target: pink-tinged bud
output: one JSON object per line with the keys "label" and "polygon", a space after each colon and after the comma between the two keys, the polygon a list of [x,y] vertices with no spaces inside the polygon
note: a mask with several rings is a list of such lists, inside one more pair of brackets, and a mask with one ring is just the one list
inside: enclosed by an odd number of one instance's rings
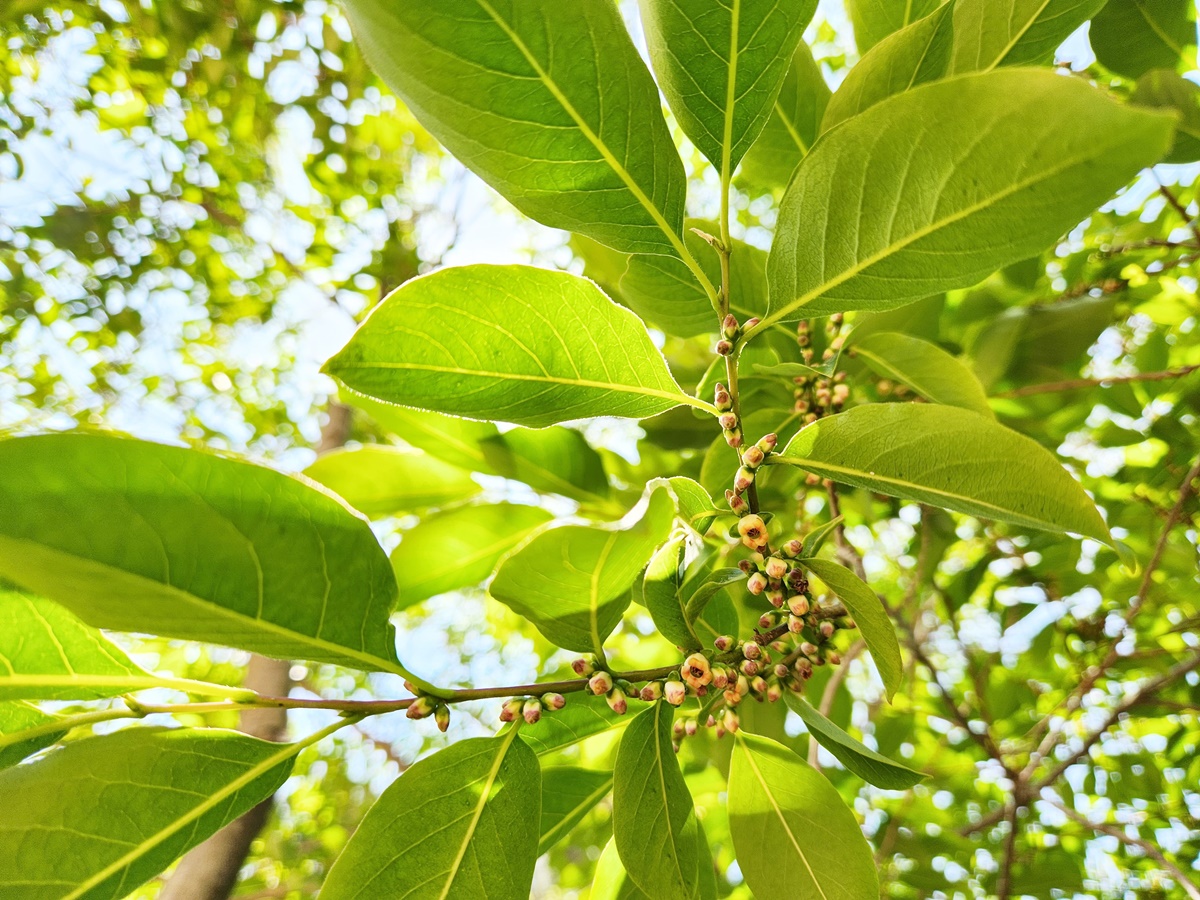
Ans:
{"label": "pink-tinged bud", "polygon": [[808,614],[810,607],[808,599],[801,595],[794,595],[788,599],[788,606],[792,615],[796,617],[802,617]]}
{"label": "pink-tinged bud", "polygon": [[752,469],[742,466],[736,473],[734,481],[734,490],[739,493],[746,491],[754,484],[755,478],[755,474]]}
{"label": "pink-tinged bud", "polygon": [[607,672],[602,671],[594,673],[589,681],[588,686],[594,695],[598,696],[608,694],[613,688],[613,681],[611,675]]}
{"label": "pink-tinged bud", "polygon": [[734,688],[729,688],[723,692],[724,703],[728,706],[736,706],[742,701],[742,695]]}
{"label": "pink-tinged bud", "polygon": [[841,627],[848,630],[854,629],[857,627],[855,622],[852,618],[847,618],[842,620]]}
{"label": "pink-tinged bud", "polygon": [[747,579],[747,589],[751,594],[756,596],[762,594],[767,588],[768,582],[766,576],[758,572],[756,572]]}
{"label": "pink-tinged bud", "polygon": [[724,319],[722,325],[722,335],[726,338],[732,340],[738,335],[739,329],[738,322],[735,316],[728,314]]}
{"label": "pink-tinged bud", "polygon": [[711,728],[716,725],[716,721],[713,715],[709,714],[706,720],[705,727]]}
{"label": "pink-tinged bud", "polygon": [[737,685],[736,689],[740,695],[744,697],[750,693],[749,678],[744,675],[739,675],[737,681]]}
{"label": "pink-tinged bud", "polygon": [[802,553],[803,547],[802,542],[796,539],[792,539],[785,543],[782,548],[785,555],[790,558],[796,558]]}
{"label": "pink-tinged bud", "polygon": [[771,703],[779,701],[783,696],[781,688],[776,684],[772,684],[768,686],[765,694],[766,700]]}
{"label": "pink-tinged bud", "polygon": [[767,689],[767,682],[762,676],[757,676],[752,679],[750,684],[752,692],[759,697],[764,694]]}
{"label": "pink-tinged bud", "polygon": [[759,671],[759,665],[756,660],[746,659],[741,664],[740,669],[743,674],[749,677],[757,675]]}
{"label": "pink-tinged bud", "polygon": [[810,660],[803,658],[795,662],[795,670],[802,678],[807,679],[811,677],[813,673],[813,667]]}
{"label": "pink-tinged bud", "polygon": [[832,396],[832,400],[835,405],[843,405],[848,399],[850,394],[850,390],[848,386],[844,384],[837,384],[833,389]]}
{"label": "pink-tinged bud", "polygon": [[661,682],[648,682],[641,690],[639,695],[641,700],[647,702],[651,702],[659,700],[663,694],[663,686]]}
{"label": "pink-tinged bud", "polygon": [[685,728],[683,720],[674,720],[672,727],[673,736],[677,739],[682,739],[685,735]]}
{"label": "pink-tinged bud", "polygon": [[752,560],[746,559],[738,561],[738,567],[741,571],[749,576],[753,574],[757,571],[757,566]]}
{"label": "pink-tinged bud", "polygon": [[715,349],[715,351],[718,355],[727,357],[733,354],[733,345],[731,341],[723,339],[717,342]]}
{"label": "pink-tinged bud", "polygon": [[757,642],[751,641],[744,644],[742,649],[744,658],[750,660],[758,660],[762,655],[762,648]]}
{"label": "pink-tinged bud", "polygon": [[804,593],[808,591],[809,587],[807,579],[802,570],[795,568],[788,573],[788,584],[793,593]]}
{"label": "pink-tinged bud", "polygon": [[717,690],[722,690],[727,686],[729,679],[727,672],[723,667],[718,667],[713,670],[712,687]]}
{"label": "pink-tinged bud", "polygon": [[778,441],[778,436],[774,433],[769,433],[759,440],[756,446],[765,453],[769,453],[773,451],[777,445]]}
{"label": "pink-tinged bud", "polygon": [[743,443],[743,435],[740,428],[736,428],[731,430],[727,430],[722,433],[728,446],[735,449],[739,449]]}
{"label": "pink-tinged bud", "polygon": [[680,671],[684,681],[695,690],[710,684],[712,678],[711,667],[708,659],[703,654],[693,653],[687,657]]}
{"label": "pink-tinged bud", "polygon": [[744,515],[749,512],[749,505],[741,496],[731,491],[727,491],[729,498],[729,504],[731,511],[740,516]]}
{"label": "pink-tinged bud", "polygon": [[761,319],[757,317],[753,317],[745,321],[743,328],[743,332],[748,331],[752,329],[758,325]]}
{"label": "pink-tinged bud", "polygon": [[418,695],[420,693],[418,687],[408,680],[404,680],[403,685],[406,690],[414,695]]}
{"label": "pink-tinged bud", "polygon": [[606,699],[609,706],[617,715],[624,715],[627,711],[627,698],[625,693],[619,688],[615,688],[609,692]]}
{"label": "pink-tinged bud", "polygon": [[811,660],[813,658],[819,655],[819,648],[810,642],[805,641],[799,646],[802,654]]}
{"label": "pink-tinged bud", "polygon": [[784,663],[775,664],[774,673],[778,678],[783,679],[788,677],[790,673],[789,669]]}
{"label": "pink-tinged bud", "polygon": [[723,652],[728,650],[735,645],[735,637],[728,635],[720,635],[714,641],[714,647],[719,651]]}
{"label": "pink-tinged bud", "polygon": [[723,430],[731,430],[738,427],[738,418],[735,413],[731,412],[724,412],[718,417],[718,421]]}
{"label": "pink-tinged bud", "polygon": [[819,633],[823,638],[828,639],[832,637],[835,631],[834,623],[828,620],[820,622],[819,629]]}
{"label": "pink-tinged bud", "polygon": [[769,629],[773,627],[774,623],[774,617],[769,613],[765,613],[760,617],[758,625],[762,629]]}
{"label": "pink-tinged bud", "polygon": [[719,740],[723,738],[727,732],[723,725],[718,725],[715,730],[715,737]]}
{"label": "pink-tinged bud", "polygon": [[788,565],[784,560],[777,557],[771,557],[766,560],[766,573],[770,578],[777,579],[782,579],[788,574]]}
{"label": "pink-tinged bud", "polygon": [[732,410],[732,400],[731,396],[728,392],[720,390],[715,393],[714,400],[714,404],[720,412],[726,412]]}
{"label": "pink-tinged bud", "polygon": [[752,445],[742,452],[742,461],[745,467],[753,470],[759,467],[765,458],[763,451],[756,445]]}
{"label": "pink-tinged bud", "polygon": [[803,618],[791,614],[788,619],[788,631],[795,635],[801,634],[805,625]]}
{"label": "pink-tinged bud", "polygon": [[694,736],[698,729],[698,722],[694,719],[689,719],[684,722],[684,728],[686,736]]}
{"label": "pink-tinged bud", "polygon": [[543,704],[547,709],[554,710],[561,710],[565,705],[566,699],[562,694],[556,693],[550,693],[543,695],[542,700]]}
{"label": "pink-tinged bud", "polygon": [[448,705],[442,704],[435,709],[434,715],[435,721],[440,732],[445,733],[448,729],[450,722],[450,711]]}
{"label": "pink-tinged bud", "polygon": [[744,545],[753,550],[766,545],[767,541],[767,533],[766,524],[760,516],[752,514],[741,518],[738,524],[738,531]]}
{"label": "pink-tinged bud", "polygon": [[827,654],[826,658],[830,665],[837,666],[842,662],[842,656],[836,651],[831,651]]}
{"label": "pink-tinged bud", "polygon": [[416,720],[426,718],[434,712],[435,708],[435,702],[431,697],[421,696],[416,699],[407,707],[406,714],[407,718]]}
{"label": "pink-tinged bud", "polygon": [[771,643],[770,645],[773,650],[779,653],[787,653],[789,649],[788,645],[783,640],[778,640]]}
{"label": "pink-tinged bud", "polygon": [[592,662],[584,658],[578,658],[571,663],[571,668],[577,675],[585,677],[591,675],[595,670]]}
{"label": "pink-tinged bud", "polygon": [[668,704],[676,707],[682,705],[686,699],[686,686],[681,682],[673,680],[668,680],[664,686],[664,698]]}
{"label": "pink-tinged bud", "polygon": [[771,605],[778,609],[782,607],[784,602],[784,591],[780,588],[772,588],[766,592],[766,598]]}
{"label": "pink-tinged bud", "polygon": [[513,699],[506,702],[500,714],[500,718],[502,722],[510,722],[514,721],[521,716],[524,701],[519,699]]}
{"label": "pink-tinged bud", "polygon": [[540,701],[536,698],[530,698],[524,702],[522,713],[525,722],[530,725],[536,724],[541,719],[542,707]]}
{"label": "pink-tinged bud", "polygon": [[735,733],[739,730],[740,724],[740,720],[738,714],[732,710],[727,710],[724,714],[722,721],[723,726],[728,733]]}

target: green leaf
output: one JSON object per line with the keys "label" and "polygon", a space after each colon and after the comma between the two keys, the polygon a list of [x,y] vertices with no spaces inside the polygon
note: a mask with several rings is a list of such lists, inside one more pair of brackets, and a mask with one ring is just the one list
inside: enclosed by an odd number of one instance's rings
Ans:
{"label": "green leaf", "polygon": [[198,451],[94,434],[54,434],[0,441],[0,576],[59,603],[94,627],[225,644],[281,658],[306,659],[411,676],[396,662],[394,632],[388,618],[397,590],[389,563],[366,522],[329,495],[301,481],[255,465]]}
{"label": "green leaf", "polygon": [[[622,301],[639,316],[671,334],[687,337],[710,333],[717,329],[717,320],[710,294],[692,271],[679,259],[658,255],[634,255],[628,257],[619,283]],[[761,314],[766,308],[766,252],[735,239],[730,259],[731,309],[741,319]],[[719,256],[693,229],[698,229],[712,235],[720,233],[716,222],[689,219],[686,223],[685,241],[709,280],[719,282],[721,277]]]}
{"label": "green leaf", "polygon": [[867,747],[840,728],[821,713],[799,694],[789,691],[784,694],[788,707],[800,716],[813,738],[849,770],[871,784],[889,790],[905,790],[923,780],[926,776],[886,757]]}
{"label": "green leaf", "polygon": [[66,733],[66,729],[46,731],[58,717],[40,710],[35,704],[19,700],[0,703],[0,770],[15,765],[40,750],[55,743]]}
{"label": "green leaf", "polygon": [[1176,130],[1175,141],[1169,153],[1162,161],[1168,163],[1186,163],[1200,160],[1200,87],[1170,70],[1159,69],[1148,72],[1138,80],[1131,102],[1142,106],[1174,110],[1180,115]]}
{"label": "green leaf", "polygon": [[538,850],[539,855],[546,852],[565,837],[583,818],[597,806],[612,789],[613,773],[570,766],[561,766],[542,769],[542,784],[543,798],[541,814],[541,835]]}
{"label": "green leaf", "polygon": [[903,681],[904,669],[895,629],[877,594],[852,571],[834,562],[816,558],[805,558],[798,561],[837,594],[851,614],[880,674],[888,701],[891,701]]}
{"label": "green leaf", "polygon": [[0,823],[0,895],[32,900],[93,900],[122,897],[166,868],[172,861],[274,793],[289,775],[295,755],[313,740],[283,746],[225,731],[137,727],[74,742],[36,762],[0,771],[0,796],[4,797],[5,814]]}
{"label": "green leaf", "polygon": [[669,491],[676,501],[678,517],[699,534],[704,535],[708,530],[717,516],[722,515],[721,511],[715,509],[711,495],[697,482],[684,476],[673,476],[668,478],[656,478],[647,483],[647,490],[654,490],[661,486]]}
{"label": "green leaf", "polygon": [[818,526],[803,537],[803,551],[806,556],[815,556],[826,540],[843,521],[844,516],[838,515],[830,521]]}
{"label": "green leaf", "polygon": [[480,445],[493,470],[504,477],[524,482],[536,490],[558,494],[586,503],[607,504],[611,491],[602,458],[587,442],[582,433],[570,428],[553,427],[539,430],[516,428],[483,440]]}
{"label": "green leaf", "polygon": [[1096,14],[1090,26],[1090,40],[1098,61],[1117,74],[1136,80],[1152,69],[1177,69],[1187,48],[1197,42],[1195,15],[1192,0],[1113,0]]}
{"label": "green leaf", "polygon": [[352,507],[369,516],[377,517],[410,513],[463,501],[479,493],[482,489],[464,470],[423,452],[376,444],[354,449],[339,449],[321,456],[303,473],[340,496]]}
{"label": "green leaf", "polygon": [[699,886],[700,834],[693,802],[673,751],[671,730],[673,710],[666,702],[657,702],[634,718],[622,738],[616,758],[614,773],[613,829],[620,860],[629,876],[642,891],[658,900],[690,900]]}
{"label": "green leaf", "polygon": [[366,412],[384,429],[415,448],[465,470],[496,475],[482,448],[483,442],[498,435],[499,431],[494,424],[449,416],[434,412],[414,409],[380,401],[363,395],[347,392],[346,402]]}
{"label": "green leaf", "polygon": [[1029,438],[971,412],[955,408],[928,404],[868,404],[821,420],[801,430],[776,459],[843,483],[980,517],[1000,520],[1031,528],[1084,535],[1108,543],[1112,539],[1092,500],[1051,453]]}
{"label": "green leaf", "polygon": [[85,700],[116,696],[129,691],[160,686],[160,682],[141,669],[97,631],[86,626],[54,603],[24,594],[0,590],[0,700],[27,699],[68,699]]}
{"label": "green leaf", "polygon": [[667,538],[674,518],[674,504],[666,491],[658,490],[651,493],[644,511],[635,521],[607,526],[560,526],[540,533],[502,561],[490,588],[491,595],[533,623],[545,637],[562,648],[601,653],[603,642],[619,622],[629,602],[628,590],[657,547]]}
{"label": "green leaf", "polygon": [[461,161],[525,214],[549,226],[578,232],[623,251],[683,255],[681,240],[685,186],[684,171],[662,115],[658,91],[612,3],[579,3],[568,16],[554,0],[439,0],[436,17],[424,6],[379,0],[348,0],[346,6],[357,41],[368,61],[410,109],[420,123]]}
{"label": "green leaf", "polygon": [[623,867],[618,853],[615,838],[610,838],[597,862],[592,886],[588,896],[590,900],[653,900],[634,883]]}
{"label": "green leaf", "polygon": [[789,63],[816,8],[816,0],[734,0],[728,4],[688,0],[644,0],[640,5],[650,56],[660,86],[683,131],[723,177],[728,179],[761,131],[777,97]]}
{"label": "green leaf", "polygon": [[540,427],[572,419],[604,415],[644,418],[683,403],[710,410],[710,405],[685,394],[674,381],[640,320],[608,299],[592,282],[577,276],[525,266],[479,265],[446,269],[408,281],[377,306],[346,347],[326,364],[326,370],[352,390],[383,400],[470,418],[504,421]]}
{"label": "green leaf", "polygon": [[772,740],[740,731],[735,736],[729,779],[728,809],[732,839],[741,871],[757,900],[862,900],[880,895],[873,856],[856,819],[833,786],[792,751]]}
{"label": "green leaf", "polygon": [[1108,0],[957,0],[953,5],[954,52],[951,72],[955,74],[977,71],[989,71],[1000,66],[1033,65],[1052,62],[1055,51],[1061,43],[1102,8]]}
{"label": "green leaf", "polygon": [[831,92],[808,45],[800,41],[773,108],[760,136],[747,153],[740,172],[751,184],[781,189],[786,186],[797,166],[814,144],[819,133],[821,122],[831,97]]}
{"label": "green leaf", "polygon": [[[685,605],[685,613],[689,621],[693,623],[701,617],[710,601],[722,591],[729,586],[745,579],[746,575],[737,567],[718,568],[707,574],[701,584],[694,589],[689,595]],[[690,583],[684,586],[685,591],[689,587]]]}
{"label": "green leaf", "polygon": [[390,556],[400,593],[398,608],[403,609],[435,595],[480,584],[492,573],[498,560],[538,528],[553,519],[552,515],[537,507],[505,504],[464,507],[424,518],[417,526],[403,533],[402,541]]}
{"label": "green leaf", "polygon": [[772,312],[747,334],[757,334],[775,322],[842,311],[892,309],[944,290],[972,286],[998,268],[1040,252],[1106,200],[1142,168],[1156,162],[1165,152],[1172,134],[1172,118],[1120,105],[1086,84],[1041,70],[1006,69],[930,83],[880,102],[827,135],[801,165],[783,199],[768,271]]}
{"label": "green leaf", "polygon": [[914,22],[927,16],[941,4],[942,0],[847,0],[846,6],[849,13],[859,51],[864,54],[889,35],[906,27]]}
{"label": "green leaf", "polygon": [[882,40],[853,67],[828,104],[821,126],[823,132],[860,113],[888,97],[904,92],[918,85],[944,77],[949,68],[954,39],[953,16],[955,4],[949,3]]}
{"label": "green leaf", "polygon": [[559,751],[597,734],[627,725],[630,717],[616,714],[607,704],[606,699],[585,694],[571,694],[564,708],[548,715],[543,715],[536,724],[520,726],[521,738],[540,757]]}
{"label": "green leaf", "polygon": [[990,418],[994,418],[983,386],[968,366],[933,343],[915,337],[893,332],[874,332],[857,341],[851,336],[852,353],[877,374],[909,386],[919,395],[931,402],[968,409]]}
{"label": "green leaf", "polygon": [[536,756],[513,729],[495,738],[475,738],[461,741],[420,761],[403,773],[383,794],[367,814],[329,874],[321,891],[323,900],[346,900],[364,897],[406,897],[412,900],[528,900],[538,848],[541,795],[541,775]]}
{"label": "green leaf", "polygon": [[683,579],[683,573],[687,544],[686,538],[679,537],[663,545],[652,558],[646,568],[642,583],[642,600],[658,630],[665,638],[684,650],[698,650],[702,645],[686,615],[685,605],[679,594]]}

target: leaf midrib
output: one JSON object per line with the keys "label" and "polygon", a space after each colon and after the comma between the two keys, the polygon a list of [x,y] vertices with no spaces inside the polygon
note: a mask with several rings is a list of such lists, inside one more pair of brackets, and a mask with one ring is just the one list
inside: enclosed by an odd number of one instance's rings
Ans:
{"label": "leaf midrib", "polygon": [[1001,64],[1013,50],[1018,42],[1025,36],[1049,6],[1051,0],[1043,0],[1042,4],[1034,15],[1030,16],[1023,27],[1010,40],[999,55],[982,71],[989,72],[993,70]]}
{"label": "leaf midrib", "polygon": [[539,841],[539,852],[544,852],[556,843],[565,834],[564,823],[569,822],[573,814],[581,808],[588,808],[596,803],[613,789],[614,780],[610,773],[608,778],[593,791],[569,809],[566,815],[548,831],[542,835]]}

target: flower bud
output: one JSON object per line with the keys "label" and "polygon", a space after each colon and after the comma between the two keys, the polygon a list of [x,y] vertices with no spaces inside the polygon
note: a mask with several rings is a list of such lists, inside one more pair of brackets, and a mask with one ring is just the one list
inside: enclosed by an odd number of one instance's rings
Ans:
{"label": "flower bud", "polygon": [[723,738],[727,732],[722,723],[722,725],[717,726],[715,730],[715,736],[718,740]]}
{"label": "flower bud", "polygon": [[711,667],[708,659],[703,654],[693,653],[687,657],[683,665],[681,672],[684,681],[695,690],[708,685],[711,681]]}
{"label": "flower bud", "polygon": [[782,548],[785,555],[789,558],[796,558],[802,553],[803,545],[801,541],[796,539],[792,539],[785,543]]}
{"label": "flower bud", "polygon": [[772,684],[767,687],[765,695],[767,701],[773,703],[778,701],[783,697],[782,690],[778,684]]}
{"label": "flower bud", "polygon": [[434,712],[435,708],[435,702],[432,698],[425,696],[420,696],[413,701],[407,708],[406,713],[407,718],[416,720],[426,718]]}
{"label": "flower bud", "polygon": [[825,620],[819,624],[819,633],[823,638],[828,639],[832,637],[835,631],[835,627],[833,621]]}
{"label": "flower bud", "polygon": [[805,626],[804,620],[800,617],[791,614],[788,619],[788,631],[793,634],[798,635],[802,632]]}
{"label": "flower bud", "polygon": [[774,433],[769,433],[759,440],[756,445],[765,454],[773,451],[777,445],[778,441],[778,436]]}
{"label": "flower bud", "polygon": [[726,710],[722,720],[722,724],[728,733],[735,733],[739,730],[740,724],[740,720],[738,714],[732,710]]}
{"label": "flower bud", "polygon": [[780,588],[772,588],[766,592],[766,599],[777,609],[782,607],[784,602],[784,591]]}
{"label": "flower bud", "polygon": [[759,467],[765,458],[763,451],[756,445],[752,445],[742,452],[742,463],[748,468],[753,470]]}
{"label": "flower bud", "polygon": [[740,695],[744,697],[750,693],[750,686],[748,677],[744,675],[739,675],[737,681],[737,685],[736,689]]}
{"label": "flower bud", "polygon": [[844,384],[838,384],[833,388],[832,395],[832,402],[836,405],[843,405],[849,397],[850,393],[850,387]]}
{"label": "flower bud", "polygon": [[760,516],[753,514],[741,518],[738,524],[738,531],[744,545],[753,550],[766,545],[767,541],[767,531],[765,523]]}
{"label": "flower bud", "polygon": [[500,720],[503,722],[511,722],[516,720],[522,713],[523,701],[519,699],[513,699],[506,702],[500,714]]}
{"label": "flower bud", "polygon": [[611,675],[607,672],[603,671],[598,671],[590,679],[588,685],[593,694],[597,696],[604,695],[611,691],[614,685]]}
{"label": "flower bud", "polygon": [[740,670],[745,675],[749,677],[757,675],[759,671],[759,665],[756,660],[746,659],[741,664]]}
{"label": "flower bud", "polygon": [[715,406],[722,412],[726,412],[732,409],[732,398],[724,384],[718,383],[715,388],[714,399]]}
{"label": "flower bud", "polygon": [[619,688],[615,688],[607,694],[606,699],[609,706],[617,715],[624,715],[627,710],[627,697],[624,691]]}
{"label": "flower bud", "polygon": [[856,628],[856,622],[851,618],[844,618],[841,623],[841,627],[844,629],[851,630]]}
{"label": "flower bud", "polygon": [[738,417],[731,411],[721,413],[718,419],[720,426],[725,430],[731,430],[738,427]]}
{"label": "flower bud", "polygon": [[726,687],[729,681],[727,670],[723,667],[718,666],[713,670],[712,685],[714,689],[721,690]]}
{"label": "flower bud", "polygon": [[435,709],[434,713],[435,721],[440,732],[445,733],[448,729],[450,722],[450,711],[448,705],[442,704]]}
{"label": "flower bud", "polygon": [[685,728],[683,720],[675,720],[672,725],[672,730],[673,736],[677,739],[682,739],[685,735]]}
{"label": "flower bud", "polygon": [[694,719],[689,719],[684,722],[684,728],[686,736],[694,736],[698,729],[698,722]]}
{"label": "flower bud", "polygon": [[749,512],[749,505],[741,496],[731,491],[727,491],[727,495],[731,511],[740,516]]}
{"label": "flower bud", "polygon": [[524,702],[522,713],[525,722],[530,725],[536,724],[540,719],[542,711],[542,707],[540,701],[536,698],[530,698]]}
{"label": "flower bud", "polygon": [[813,673],[813,667],[811,661],[805,658],[800,658],[794,665],[795,670],[802,678],[807,679],[811,677]]}
{"label": "flower bud", "polygon": [[761,697],[767,690],[767,681],[761,676],[757,676],[751,679],[750,686],[753,693],[757,696]]}
{"label": "flower bud", "polygon": [[766,560],[766,573],[770,578],[777,579],[783,579],[788,572],[788,568],[787,564],[784,560],[777,557],[772,557]]}
{"label": "flower bud", "polygon": [[730,356],[733,352],[733,345],[731,341],[723,339],[717,342],[715,349],[716,353],[721,356]]}
{"label": "flower bud", "polygon": [[738,562],[738,568],[748,576],[753,574],[758,570],[756,565],[751,559],[743,559]]}
{"label": "flower bud", "polygon": [[743,327],[743,331],[748,331],[752,329],[758,325],[761,319],[757,317],[753,317],[745,321]]}
{"label": "flower bud", "polygon": [[728,446],[732,448],[737,449],[741,447],[743,443],[743,436],[740,427],[722,432]]}
{"label": "flower bud", "polygon": [[556,693],[548,693],[542,696],[543,705],[548,709],[553,710],[561,710],[565,705],[566,699],[562,694]]}
{"label": "flower bud", "polygon": [[819,655],[819,648],[810,642],[805,641],[799,646],[802,654],[810,659]]}
{"label": "flower bud", "polygon": [[648,702],[652,702],[661,698],[663,694],[663,686],[661,682],[654,681],[646,684],[641,690],[639,695],[641,700]]}
{"label": "flower bud", "polygon": [[405,689],[414,695],[418,695],[420,692],[416,685],[414,685],[410,680],[404,680],[403,685]]}
{"label": "flower bud", "polygon": [[765,613],[760,617],[758,625],[762,629],[769,629],[773,627],[775,621],[771,613]]}
{"label": "flower bud", "polygon": [[799,595],[794,595],[788,599],[788,607],[793,616],[798,617],[803,617],[809,613],[810,605],[806,597]]}
{"label": "flower bud", "polygon": [[727,314],[722,323],[722,335],[726,338],[732,340],[738,335],[739,329],[738,323],[736,317],[731,314]]}
{"label": "flower bud", "polygon": [[774,673],[778,678],[783,679],[789,676],[790,672],[788,666],[782,663],[774,665]]}
{"label": "flower bud", "polygon": [[762,655],[762,648],[757,642],[753,641],[746,642],[742,649],[744,658],[750,660],[758,660]]}
{"label": "flower bud", "polygon": [[734,637],[729,635],[720,635],[714,641],[714,647],[719,651],[723,652],[728,650],[733,647],[736,641]]}
{"label": "flower bud", "polygon": [[741,493],[746,491],[754,484],[755,478],[755,474],[753,470],[745,466],[741,466],[738,470],[735,476],[734,483],[734,488],[736,492]]}
{"label": "flower bud", "polygon": [[767,589],[768,581],[765,575],[759,572],[756,572],[747,579],[747,590],[753,595],[760,595]]}
{"label": "flower bud", "polygon": [[686,696],[686,686],[681,682],[673,680],[669,680],[664,685],[664,697],[667,703],[673,706],[679,706],[684,703]]}
{"label": "flower bud", "polygon": [[842,656],[836,651],[831,651],[827,654],[826,658],[830,665],[837,666],[842,662]]}
{"label": "flower bud", "polygon": [[571,663],[571,668],[577,675],[585,677],[591,675],[595,670],[593,663],[585,658],[578,658]]}
{"label": "flower bud", "polygon": [[807,592],[809,585],[806,577],[803,571],[798,568],[793,568],[788,575],[788,584],[793,593],[803,593]]}

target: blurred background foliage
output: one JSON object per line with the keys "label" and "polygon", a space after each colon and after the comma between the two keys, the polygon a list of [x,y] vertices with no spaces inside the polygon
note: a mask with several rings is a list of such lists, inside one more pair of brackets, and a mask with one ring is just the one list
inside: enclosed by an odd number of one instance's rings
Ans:
{"label": "blurred background foliage", "polygon": [[[747,711],[743,726],[783,739],[818,763],[859,814],[878,854],[886,896],[900,898],[995,897],[1001,878],[1010,897],[1168,898],[1182,896],[1171,870],[1200,880],[1200,598],[1196,542],[1200,502],[1181,486],[1200,453],[1200,311],[1194,265],[1200,250],[1196,164],[1160,166],[1040,258],[1004,270],[977,287],[852,322],[855,328],[911,332],[965,357],[987,385],[1000,420],[1061,454],[1142,563],[1161,553],[1153,578],[1129,572],[1102,546],[982,522],[860,492],[843,491],[842,508],[873,585],[887,598],[907,646],[908,686],[887,706],[863,656],[811,682],[810,698],[866,743],[931,776],[906,793],[871,788],[810,745],[801,725],[779,705]],[[291,471],[309,465],[333,387],[317,370],[387,289],[446,261],[527,261],[585,271],[620,297],[622,265],[606,252],[526,222],[441,151],[366,68],[335,4],[265,0],[8,0],[0,14],[0,427],[11,433],[93,426],[241,451]],[[393,717],[368,721],[305,753],[245,866],[238,898],[310,898],[371,800],[406,766],[444,741],[429,724]],[[711,426],[683,409],[643,423],[589,422],[555,448],[505,450],[542,473],[488,465],[480,496],[610,516],[656,475],[687,474],[714,488],[730,479],[710,452]],[[402,657],[443,683],[497,684],[560,672],[567,659],[475,589],[445,595],[399,615]],[[606,799],[541,860],[534,890],[539,898],[583,897],[611,827]],[[709,735],[685,740],[681,758],[724,877],[723,892],[747,898],[733,860]],[[246,654],[148,639],[121,638],[148,667],[191,677],[238,682]],[[807,36],[826,79],[834,86],[859,56],[848,15],[826,0]],[[398,695],[394,679],[294,665],[295,691],[349,696]],[[736,200],[740,237],[766,247],[780,190],[743,178]],[[1135,82],[1099,63],[1082,33],[1060,49],[1061,66],[1126,99]],[[636,604],[613,642],[621,668],[659,664],[666,644],[642,639],[649,622]],[[429,445],[406,418],[356,411],[351,441]],[[712,351],[707,339],[662,339],[680,383],[701,383]],[[784,473],[766,484],[779,505],[794,501],[799,528],[825,511],[826,496]],[[766,382],[745,401],[769,428],[796,424],[788,394]],[[712,216],[714,176],[686,143],[694,217]],[[384,510],[376,531],[390,550],[433,502]],[[489,733],[496,726],[494,703],[457,715],[450,737]],[[611,766],[612,734],[573,748],[562,763]],[[849,360],[857,400],[887,399],[896,389]],[[1195,79],[1195,25],[1177,69]],[[158,880],[134,896],[155,897]]]}

